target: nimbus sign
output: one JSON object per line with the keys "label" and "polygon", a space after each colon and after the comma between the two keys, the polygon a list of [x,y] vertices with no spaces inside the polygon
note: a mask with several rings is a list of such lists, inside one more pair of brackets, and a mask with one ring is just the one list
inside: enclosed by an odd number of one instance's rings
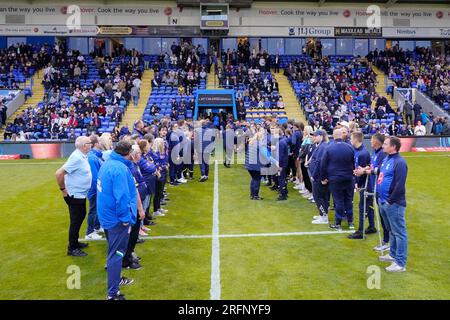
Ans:
{"label": "nimbus sign", "polygon": [[407,27],[405,28],[383,28],[383,37],[398,38],[412,37],[413,38],[450,38],[450,28],[421,28]]}
{"label": "nimbus sign", "polygon": [[330,27],[290,27],[288,31],[290,36],[296,36],[307,37],[311,36],[318,37],[334,37],[334,28]]}

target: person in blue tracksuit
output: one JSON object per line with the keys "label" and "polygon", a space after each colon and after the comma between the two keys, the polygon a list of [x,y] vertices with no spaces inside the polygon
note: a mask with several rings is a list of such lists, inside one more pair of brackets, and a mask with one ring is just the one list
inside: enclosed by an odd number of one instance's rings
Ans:
{"label": "person in blue tracksuit", "polygon": [[332,195],[335,207],[335,223],[330,225],[330,229],[342,230],[341,223],[344,216],[346,216],[350,229],[354,229],[353,220],[353,199],[354,187],[353,182],[354,160],[354,151],[352,147],[342,140],[342,133],[341,129],[336,129],[333,133],[334,142],[329,145],[326,149],[323,156],[320,168],[320,178],[322,184],[328,184]]}
{"label": "person in blue tracksuit", "polygon": [[270,158],[268,149],[266,147],[266,143],[264,139],[262,130],[260,130],[251,137],[247,139],[245,146],[245,167],[248,171],[251,177],[250,190],[250,196],[251,200],[263,200],[263,198],[259,196],[260,185],[261,179],[261,172],[262,168],[268,166],[276,160]]}
{"label": "person in blue tracksuit", "polygon": [[[385,138],[384,134],[376,133],[371,138],[371,144],[373,151],[371,158],[370,166],[363,168],[357,168],[357,175],[361,175],[365,174],[369,176],[368,191],[371,193],[373,193],[376,182],[376,177],[375,172],[377,172],[386,156],[382,148]],[[383,219],[380,214],[380,218],[383,231],[383,243],[373,248],[378,251],[384,251],[389,250],[389,232],[386,227]],[[368,197],[367,202],[368,212],[369,226],[374,225],[374,220],[373,197]],[[370,227],[366,230],[366,234],[375,233],[378,231],[374,228],[371,229]],[[375,198],[379,207],[378,197]]]}
{"label": "person in blue tracksuit", "polygon": [[147,198],[148,194],[148,189],[138,164],[142,157],[141,151],[139,145],[132,145],[133,150],[131,154],[131,159],[133,163],[131,168],[131,172],[135,181],[135,185],[137,190],[137,199],[138,214],[135,222],[131,229],[126,253],[123,259],[122,265],[124,268],[137,270],[142,269],[138,259],[134,258],[132,255],[139,237],[139,232],[141,228],[141,223],[145,217],[145,212],[143,206],[143,200]]}
{"label": "person in blue tracksuit", "polygon": [[141,158],[138,163],[138,165],[147,186],[147,197],[143,201],[143,208],[145,212],[145,218],[143,224],[146,226],[156,224],[152,220],[149,209],[155,194],[156,179],[158,175],[157,169],[152,158],[150,154],[151,147],[154,140],[154,136],[150,134],[146,134],[145,138],[138,143],[142,154]]}
{"label": "person in blue tracksuit", "polygon": [[126,141],[119,141],[110,156],[109,160],[102,165],[98,174],[97,187],[97,203],[98,217],[101,225],[104,229],[108,240],[107,270],[108,274],[108,299],[115,300],[125,300],[124,296],[120,293],[119,288],[123,258],[126,252],[129,238],[129,234],[131,227],[135,222],[137,217],[137,192],[134,179],[131,172],[132,164],[130,154],[132,150],[131,144]]}
{"label": "person in blue tracksuit", "polygon": [[277,200],[282,201],[287,200],[288,196],[287,181],[287,175],[289,167],[289,139],[284,134],[280,127],[279,130],[279,134],[280,132],[278,144],[276,147],[278,152],[278,161],[280,170],[278,176],[279,196]]}
{"label": "person in blue tracksuit", "polygon": [[307,164],[308,172],[312,185],[313,197],[319,212],[319,216],[315,216],[311,224],[328,224],[328,214],[330,195],[328,184],[322,184],[320,180],[320,168],[323,156],[328,144],[328,136],[326,132],[319,129],[312,134],[315,147]]}
{"label": "person in blue tracksuit", "polygon": [[404,158],[400,156],[399,151],[401,146],[401,142],[399,138],[391,136],[385,139],[383,146],[383,150],[387,155],[379,169],[377,183],[377,193],[379,198],[380,208],[380,213],[390,234],[390,253],[380,257],[380,261],[391,262],[393,263],[385,269],[389,272],[402,272],[406,271],[406,266],[408,250],[408,237],[406,228],[405,213],[407,203],[405,195],[406,191],[406,183],[408,167]]}
{"label": "person in blue tracksuit", "polygon": [[87,158],[91,169],[92,176],[92,180],[91,187],[88,193],[89,207],[89,211],[88,215],[87,224],[86,239],[102,239],[101,235],[98,234],[100,230],[100,224],[98,220],[97,211],[97,180],[98,172],[103,162],[102,157],[102,152],[99,148],[99,139],[97,135],[93,135],[89,137],[92,144],[92,150],[87,154]]}
{"label": "person in blue tracksuit", "polygon": [[[356,131],[351,134],[351,143],[355,150],[355,168],[366,167],[370,164],[371,158],[369,153],[365,147],[363,143],[364,136],[362,132]],[[360,189],[364,189],[366,182],[367,176],[355,176],[355,183],[356,187],[360,194],[359,211],[359,223],[358,230],[354,233],[348,236],[349,239],[363,239],[364,225],[365,214],[364,207],[364,195],[365,191]],[[372,217],[369,221],[369,228],[374,228],[373,219],[373,210],[372,213]],[[371,201],[366,201],[366,210],[368,207],[368,203]]]}
{"label": "person in blue tracksuit", "polygon": [[213,151],[214,147],[215,136],[216,130],[212,124],[208,119],[200,120],[200,127],[194,130],[194,134],[195,134],[194,138],[195,146],[198,157],[200,164],[201,177],[198,182],[203,182],[207,181],[209,177],[210,157]]}
{"label": "person in blue tracksuit", "polygon": [[227,168],[231,168],[230,164],[231,164],[234,152],[234,142],[235,132],[231,124],[227,124],[225,128],[222,133],[223,141],[223,149],[225,152],[224,166]]}
{"label": "person in blue tracksuit", "polygon": [[172,125],[172,127],[167,137],[168,138],[169,164],[169,173],[170,185],[177,185],[182,184],[177,179],[180,174],[181,163],[180,162],[180,155],[181,149],[180,138],[178,130],[178,124],[176,123]]}
{"label": "person in blue tracksuit", "polygon": [[164,139],[160,138],[156,138],[153,143],[150,155],[159,173],[159,177],[156,179],[155,186],[155,194],[153,204],[153,217],[164,216],[166,211],[161,209],[161,202],[163,198],[164,194],[164,185],[166,180],[168,163],[168,156],[166,151],[166,147]]}

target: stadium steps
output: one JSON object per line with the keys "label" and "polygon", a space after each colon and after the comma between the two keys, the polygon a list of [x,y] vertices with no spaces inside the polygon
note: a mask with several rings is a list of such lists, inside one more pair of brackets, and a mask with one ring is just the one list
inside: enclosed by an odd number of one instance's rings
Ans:
{"label": "stadium steps", "polygon": [[[213,64],[210,69],[210,72],[208,73],[207,82],[207,89],[221,89],[217,87],[219,86],[219,85],[217,77],[215,71],[214,64]],[[218,67],[221,68],[222,66],[222,64],[221,59],[218,59]]]}
{"label": "stadium steps", "polygon": [[141,119],[152,91],[151,85],[151,81],[152,81],[154,77],[154,73],[153,69],[149,69],[144,71],[142,78],[139,101],[137,106],[135,107],[133,103],[132,99],[131,99],[124,116],[120,124],[119,129],[123,126],[128,126],[131,133],[135,121]]}
{"label": "stadium steps", "polygon": [[397,110],[397,103],[392,99],[391,95],[386,93],[386,84],[391,85],[389,84],[393,84],[391,80],[389,80],[387,76],[378,68],[372,64],[372,68],[375,73],[376,73],[378,82],[376,86],[376,92],[381,95],[386,97],[389,103],[394,110]]}
{"label": "stadium steps", "polygon": [[301,108],[291,84],[286,76],[284,76],[282,68],[279,73],[274,73],[272,70],[272,73],[277,81],[279,86],[279,93],[283,98],[284,103],[285,101],[285,108],[286,114],[289,119],[293,119],[296,121],[304,122],[306,124],[307,122]]}
{"label": "stadium steps", "polygon": [[[33,83],[34,83],[32,91],[32,97],[28,98],[22,106],[17,109],[15,113],[10,116],[7,120],[7,122],[13,121],[17,115],[21,114],[23,110],[27,109],[29,107],[35,107],[38,103],[42,102],[45,94],[45,90],[42,84],[43,74],[43,68],[34,74],[33,79]],[[3,132],[4,134],[4,128],[0,130],[0,141],[4,140]],[[27,80],[26,85],[29,86],[31,81]]]}

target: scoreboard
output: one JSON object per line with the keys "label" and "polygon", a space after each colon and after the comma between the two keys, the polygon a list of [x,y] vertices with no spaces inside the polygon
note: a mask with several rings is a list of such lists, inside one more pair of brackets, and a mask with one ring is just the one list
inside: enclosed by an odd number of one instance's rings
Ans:
{"label": "scoreboard", "polygon": [[200,29],[205,30],[229,30],[229,22],[228,18],[229,6],[228,4],[200,4],[200,12],[201,18],[200,25]]}

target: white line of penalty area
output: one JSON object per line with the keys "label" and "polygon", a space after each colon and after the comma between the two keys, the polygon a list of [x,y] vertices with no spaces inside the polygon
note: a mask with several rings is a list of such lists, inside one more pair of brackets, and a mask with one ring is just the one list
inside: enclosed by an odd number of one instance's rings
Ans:
{"label": "white line of penalty area", "polygon": [[[347,230],[343,231],[321,231],[299,232],[290,232],[268,233],[262,233],[240,234],[221,234],[217,236],[220,238],[234,238],[257,237],[272,237],[276,236],[280,237],[289,236],[297,236],[320,235],[333,235],[340,234],[353,233],[353,230]],[[175,235],[171,236],[152,236],[140,237],[140,239],[151,240],[181,239],[211,239],[214,235]],[[103,238],[101,239],[79,239],[79,241],[87,241],[89,242],[104,241],[107,239]]]}

